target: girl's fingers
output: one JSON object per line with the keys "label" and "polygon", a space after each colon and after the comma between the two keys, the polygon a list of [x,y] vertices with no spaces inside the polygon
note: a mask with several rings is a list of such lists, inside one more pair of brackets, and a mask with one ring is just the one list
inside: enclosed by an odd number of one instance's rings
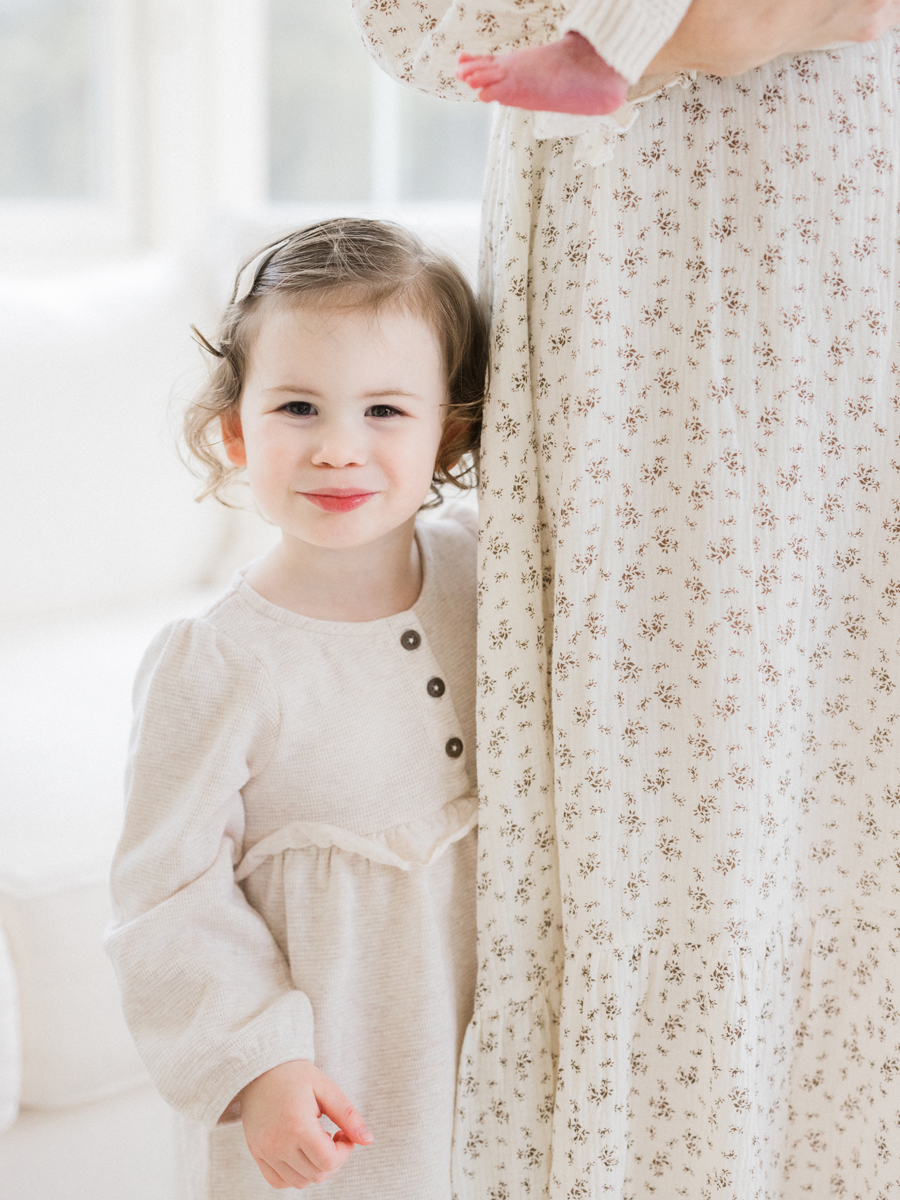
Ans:
{"label": "girl's fingers", "polygon": [[274,1189],[283,1189],[292,1186],[284,1180],[280,1174],[276,1171],[266,1162],[256,1157],[255,1161],[263,1177],[268,1185]]}
{"label": "girl's fingers", "polygon": [[348,1140],[334,1142],[318,1127],[330,1150],[324,1155],[319,1147],[313,1148],[307,1146],[308,1154],[298,1147],[294,1152],[273,1164],[266,1164],[275,1169],[278,1175],[284,1182],[280,1186],[289,1186],[298,1190],[331,1177],[343,1164],[354,1149],[354,1144]]}
{"label": "girl's fingers", "polygon": [[[270,1069],[246,1086],[241,1093],[242,1117],[247,1145],[266,1182],[275,1189],[292,1188],[300,1190],[333,1174],[342,1166],[357,1144],[365,1145],[373,1140],[360,1115],[336,1084],[307,1060],[293,1060]],[[327,1115],[340,1129],[333,1139],[322,1126],[320,1118]]]}
{"label": "girl's fingers", "polygon": [[314,1089],[317,1101],[323,1114],[327,1116],[346,1136],[349,1142],[360,1145],[367,1145],[373,1142],[373,1136],[366,1126],[362,1117],[343,1093],[332,1080],[322,1074]]}

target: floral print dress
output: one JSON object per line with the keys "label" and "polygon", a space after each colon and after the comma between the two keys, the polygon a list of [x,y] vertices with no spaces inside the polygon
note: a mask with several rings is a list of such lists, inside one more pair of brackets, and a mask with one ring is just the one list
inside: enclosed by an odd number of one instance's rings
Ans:
{"label": "floral print dress", "polygon": [[[479,672],[479,986],[459,1080],[453,1191],[460,1200],[635,1198],[742,1200],[900,1197],[900,130],[900,32],[869,45],[779,60],[734,81],[702,78],[649,99],[608,155],[586,136],[535,138],[533,114],[503,109],[497,118],[485,196],[486,279],[493,305],[493,375],[484,436],[481,505]],[[448,95],[458,41],[430,36],[446,4],[371,0],[356,7],[372,51],[399,76]]]}

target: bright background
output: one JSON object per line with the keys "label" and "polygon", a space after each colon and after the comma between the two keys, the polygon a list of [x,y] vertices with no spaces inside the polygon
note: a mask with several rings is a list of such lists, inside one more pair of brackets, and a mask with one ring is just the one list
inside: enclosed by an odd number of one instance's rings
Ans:
{"label": "bright background", "polygon": [[180,404],[206,369],[188,326],[212,332],[241,260],[291,228],[321,217],[350,214],[393,217],[448,250],[474,275],[480,190],[489,116],[482,105],[433,102],[387,80],[369,62],[350,19],[349,0],[0,0],[0,724],[0,1200],[54,1200],[62,1194],[94,1200],[176,1200],[175,1135],[172,1115],[149,1083],[121,1017],[116,980],[100,945],[109,917],[108,868],[120,827],[132,677],[145,647],[165,620],[198,611],[238,566],[272,543],[273,529],[252,513],[192,502],[196,483],[177,458],[175,434]]}
{"label": "bright background", "polygon": [[450,251],[474,274],[480,191],[489,120],[485,106],[435,101],[394,83],[372,66],[359,41],[346,0],[0,0],[0,396],[4,434],[0,444],[0,503],[6,518],[0,582],[0,619],[31,621],[46,614],[90,611],[217,580],[261,543],[246,519],[192,501],[193,480],[178,461],[173,442],[179,397],[190,391],[203,367],[187,326],[212,329],[240,259],[282,232],[318,217],[354,213],[399,219]]}

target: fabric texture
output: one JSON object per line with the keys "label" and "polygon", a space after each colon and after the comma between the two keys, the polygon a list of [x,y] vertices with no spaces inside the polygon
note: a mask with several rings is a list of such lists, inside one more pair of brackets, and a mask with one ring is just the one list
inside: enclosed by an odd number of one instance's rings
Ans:
{"label": "fabric texture", "polygon": [[560,27],[561,32],[576,31],[587,39],[607,63],[632,84],[638,81],[653,58],[674,33],[690,5],[690,0],[644,0],[639,5],[632,0],[575,0]]}
{"label": "fabric texture", "polygon": [[[453,1181],[457,1197],[713,1197],[736,1200],[899,1195],[893,1136],[900,1120],[900,1006],[897,1001],[900,798],[897,745],[900,704],[900,310],[900,60],[896,30],[872,45],[779,60],[731,82],[706,78],[648,99],[609,163],[593,165],[578,138],[536,140],[528,113],[499,112],[486,184],[486,281],[494,301],[492,382],[483,443],[479,643],[479,986],[461,1070]],[[358,0],[359,19],[381,61],[413,63],[422,38],[416,4],[397,2],[389,16]]]}
{"label": "fabric texture", "polygon": [[625,135],[638,116],[642,102],[669,87],[689,87],[694,73],[676,73],[665,76],[655,76],[643,78],[628,89],[626,102],[612,113],[600,116],[590,116],[536,110],[532,115],[531,132],[535,140],[575,138],[577,150],[573,162],[577,169],[593,169],[613,159],[619,139]]}
{"label": "fabric texture", "polygon": [[195,1124],[185,1135],[192,1197],[242,1200],[271,1193],[246,1148],[234,1098],[244,1085],[273,1065],[297,1058],[313,1059],[356,1104],[376,1138],[373,1146],[358,1150],[332,1180],[317,1185],[319,1194],[353,1200],[388,1194],[398,1200],[448,1197],[455,1080],[462,1037],[472,1010],[475,970],[474,889],[474,749],[475,515],[457,506],[417,526],[425,580],[414,610],[369,623],[315,621],[269,604],[238,575],[226,594],[201,616],[167,626],[150,647],[137,679],[126,824],[113,867],[114,921],[107,945],[120,979],[125,1014],[142,1056],[163,1096]]}

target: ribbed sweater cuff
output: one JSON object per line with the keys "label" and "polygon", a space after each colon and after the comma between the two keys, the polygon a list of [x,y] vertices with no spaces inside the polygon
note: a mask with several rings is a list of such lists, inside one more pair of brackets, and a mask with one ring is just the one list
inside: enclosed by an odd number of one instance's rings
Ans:
{"label": "ribbed sweater cuff", "polygon": [[240,1119],[240,1107],[233,1102],[244,1086],[268,1070],[285,1062],[300,1059],[314,1061],[314,1024],[311,1004],[307,996],[300,991],[290,991],[283,995],[216,1048],[216,1052],[183,1057],[167,1071],[150,1071],[159,1091],[172,1106],[211,1128],[220,1123],[229,1123]]}
{"label": "ribbed sweater cuff", "polygon": [[640,79],[649,63],[672,35],[689,7],[689,0],[577,0],[560,29],[564,33],[575,30],[588,40],[604,60],[632,84]]}

